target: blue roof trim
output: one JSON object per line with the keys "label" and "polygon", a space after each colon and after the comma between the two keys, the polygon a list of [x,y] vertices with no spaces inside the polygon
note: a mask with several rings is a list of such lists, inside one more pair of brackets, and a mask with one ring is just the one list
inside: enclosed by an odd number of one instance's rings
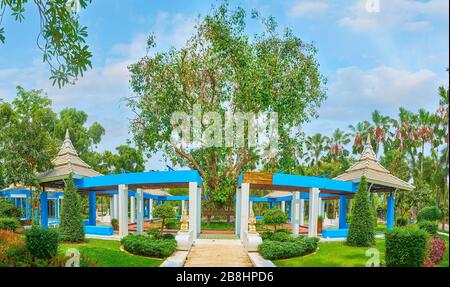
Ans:
{"label": "blue roof trim", "polygon": [[180,170],[178,171],[168,171],[148,172],[136,173],[116,174],[78,179],[76,181],[77,188],[84,189],[112,186],[123,184],[127,185],[140,184],[165,184],[182,183],[197,182],[199,188],[202,184],[202,180],[199,173],[195,170]]}
{"label": "blue roof trim", "polygon": [[284,174],[273,174],[273,185],[282,186],[289,186],[309,188],[313,188],[326,189],[345,192],[351,192],[353,193],[357,191],[355,183],[329,179],[319,177],[305,176],[294,175]]}

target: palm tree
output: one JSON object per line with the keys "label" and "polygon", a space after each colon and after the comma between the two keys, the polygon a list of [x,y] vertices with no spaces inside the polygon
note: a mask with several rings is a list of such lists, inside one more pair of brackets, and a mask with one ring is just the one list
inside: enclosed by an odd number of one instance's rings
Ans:
{"label": "palm tree", "polygon": [[371,124],[367,121],[362,121],[364,122],[359,122],[354,126],[349,124],[349,128],[351,132],[351,134],[354,138],[354,141],[352,149],[353,154],[358,154],[362,153],[363,149],[363,142],[366,137],[367,139],[367,136],[372,128]]}
{"label": "palm tree", "polygon": [[338,128],[334,131],[332,136],[329,140],[329,152],[333,160],[336,162],[340,155],[344,155],[344,156],[348,155],[348,151],[345,148],[346,145],[350,143],[350,134]]}
{"label": "palm tree", "polygon": [[328,148],[327,144],[328,140],[328,137],[324,136],[323,136],[319,133],[316,134],[312,136],[307,137],[305,142],[306,152],[306,157],[305,159],[308,164],[312,167],[316,175],[317,175],[321,157],[322,157],[324,153],[326,153]]}
{"label": "palm tree", "polygon": [[381,115],[379,111],[375,110],[372,114],[372,120],[374,124],[375,125],[371,131],[372,136],[372,140],[376,141],[375,142],[375,154],[378,154],[380,143],[384,144],[388,133],[389,133],[390,126],[390,122],[391,122],[389,117]]}

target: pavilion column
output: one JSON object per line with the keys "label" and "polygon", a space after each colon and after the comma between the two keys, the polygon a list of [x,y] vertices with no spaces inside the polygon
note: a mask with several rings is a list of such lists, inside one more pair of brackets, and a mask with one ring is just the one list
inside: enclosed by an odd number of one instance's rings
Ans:
{"label": "pavilion column", "polygon": [[317,188],[310,188],[309,195],[309,216],[308,233],[308,237],[317,237],[318,216],[319,212],[319,196],[320,190]]}
{"label": "pavilion column", "polygon": [[202,190],[201,188],[197,188],[197,234],[200,234],[201,232],[201,223],[202,215],[201,217],[202,199]]}
{"label": "pavilion column", "polygon": [[143,233],[144,231],[143,220],[144,222],[144,209],[143,190],[139,188],[136,191],[136,199],[137,213],[136,220],[136,229],[137,233]]}
{"label": "pavilion column", "polygon": [[112,197],[109,202],[110,203],[109,214],[111,219],[115,218],[114,215],[114,208],[115,210],[114,203],[114,198]]}
{"label": "pavilion column", "polygon": [[320,206],[321,211],[321,215],[324,219],[326,216],[326,211],[325,213],[326,207],[325,209],[326,205],[326,202],[323,200],[321,200],[321,208]]}
{"label": "pavilion column", "polygon": [[135,196],[130,196],[130,223],[135,223],[136,221],[136,200]]}
{"label": "pavilion column", "polygon": [[240,230],[241,210],[241,189],[238,187],[236,191],[235,208],[235,233],[239,238],[240,234]]}
{"label": "pavilion column", "polygon": [[26,200],[26,213],[25,215],[26,219],[31,220],[31,211],[32,209],[30,196],[29,198],[27,195]]}
{"label": "pavilion column", "polygon": [[118,194],[114,194],[116,195],[113,195],[114,207],[114,218],[117,219],[119,218],[119,198]]}
{"label": "pavilion column", "polygon": [[181,217],[183,215],[185,208],[186,201],[184,200],[182,200],[181,203]]}
{"label": "pavilion column", "polygon": [[95,226],[96,224],[96,192],[94,191],[90,191],[89,194],[89,225],[91,226]]}
{"label": "pavilion column", "polygon": [[244,237],[244,233],[245,235],[248,231],[249,211],[249,202],[250,184],[248,183],[242,183],[241,186],[240,211],[240,235],[241,241]]}
{"label": "pavilion column", "polygon": [[41,227],[45,229],[49,228],[48,227],[48,193],[44,191],[40,193],[40,219]]}
{"label": "pavilion column", "polygon": [[319,197],[318,200],[318,214],[319,216],[323,216],[322,209],[322,202],[323,204],[322,198]]}
{"label": "pavilion column", "polygon": [[198,211],[198,198],[197,200],[198,192],[198,187],[197,182],[190,182],[189,185],[189,231],[193,233],[194,239],[198,238],[197,237],[198,226],[197,228],[198,221],[197,219]]}
{"label": "pavilion column", "polygon": [[119,203],[119,215],[118,213],[119,221],[119,236],[122,237],[126,236],[128,233],[128,186],[126,185],[121,184],[120,186],[119,184],[119,193],[118,197]]}
{"label": "pavilion column", "polygon": [[153,200],[151,197],[148,201],[148,208],[149,216],[149,220],[153,220],[153,214],[152,216],[153,206]]}
{"label": "pavilion column", "polygon": [[304,222],[304,213],[305,201],[304,199],[300,199],[299,204],[299,224],[300,226],[304,226],[305,225]]}
{"label": "pavilion column", "polygon": [[393,194],[392,193],[388,196],[387,201],[387,216],[386,221],[387,225],[386,225],[388,230],[392,229],[394,226],[395,208],[395,199]]}
{"label": "pavilion column", "polygon": [[281,209],[283,212],[284,214],[286,211],[286,205],[284,200],[282,201],[281,202]]}
{"label": "pavilion column", "polygon": [[339,229],[346,229],[348,228],[347,223],[347,218],[346,220],[347,212],[347,196],[345,195],[340,195],[339,208]]}
{"label": "pavilion column", "polygon": [[296,236],[299,234],[300,214],[300,192],[294,192],[293,194],[293,198],[291,206],[292,208],[292,216],[291,220],[292,224],[292,233],[295,237]]}

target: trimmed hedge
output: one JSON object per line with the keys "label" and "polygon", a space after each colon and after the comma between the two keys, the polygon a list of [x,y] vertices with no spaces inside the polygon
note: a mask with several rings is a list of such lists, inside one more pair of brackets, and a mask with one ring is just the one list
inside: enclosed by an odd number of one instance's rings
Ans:
{"label": "trimmed hedge", "polygon": [[385,259],[387,267],[421,267],[427,254],[427,246],[429,235],[424,231],[420,229],[411,227],[400,227],[387,231],[385,235],[385,244],[386,246]]}
{"label": "trimmed hedge", "polygon": [[4,218],[0,218],[0,230],[9,230],[14,231],[21,226],[19,222],[16,218],[12,217],[2,217]]}
{"label": "trimmed hedge", "polygon": [[140,255],[150,257],[164,258],[169,256],[176,251],[177,244],[176,240],[172,239],[154,239],[149,236],[145,235],[140,235],[130,234],[122,239],[121,242],[126,251],[136,255]]}
{"label": "trimmed hedge", "polygon": [[433,206],[428,206],[430,207],[426,207],[420,210],[417,215],[417,220],[418,222],[423,221],[434,221],[441,220],[442,218],[442,213],[437,207]]}
{"label": "trimmed hedge", "polygon": [[70,175],[68,179],[65,181],[64,200],[62,207],[61,214],[61,220],[59,226],[59,232],[60,232],[62,241],[69,242],[82,242],[85,238],[84,227],[81,208],[81,200],[77,190],[73,181],[72,175]]}
{"label": "trimmed hedge", "polygon": [[26,247],[31,254],[33,258],[40,259],[44,260],[49,259],[57,255],[59,240],[59,235],[56,229],[44,229],[37,226],[32,226],[32,228],[26,231],[25,236],[25,243]]}
{"label": "trimmed hedge", "polygon": [[301,236],[296,238],[291,237],[291,240],[287,241],[279,241],[267,240],[260,244],[258,248],[259,253],[266,259],[272,260],[303,256],[307,254],[313,253],[317,248],[318,238],[310,238]]}
{"label": "trimmed hedge", "polygon": [[404,216],[401,216],[396,219],[396,226],[400,227],[405,226],[407,226],[409,221],[409,219],[408,218]]}
{"label": "trimmed hedge", "polygon": [[436,221],[432,221],[425,220],[418,222],[418,227],[423,230],[427,232],[431,235],[435,235],[437,233],[438,229],[438,225]]}
{"label": "trimmed hedge", "polygon": [[354,197],[354,205],[352,209],[351,219],[351,223],[349,229],[347,239],[347,245],[352,246],[364,246],[364,247],[373,245],[375,242],[375,218],[372,206],[369,201],[369,193],[366,179],[363,176],[360,183],[358,187],[358,191]]}

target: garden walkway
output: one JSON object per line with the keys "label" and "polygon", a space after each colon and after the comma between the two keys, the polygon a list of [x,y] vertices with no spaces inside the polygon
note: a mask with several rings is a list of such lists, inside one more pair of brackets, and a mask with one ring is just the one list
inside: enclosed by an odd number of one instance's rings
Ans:
{"label": "garden walkway", "polygon": [[252,264],[243,245],[240,240],[220,239],[197,239],[194,244],[189,253],[184,266],[187,267],[252,267]]}

